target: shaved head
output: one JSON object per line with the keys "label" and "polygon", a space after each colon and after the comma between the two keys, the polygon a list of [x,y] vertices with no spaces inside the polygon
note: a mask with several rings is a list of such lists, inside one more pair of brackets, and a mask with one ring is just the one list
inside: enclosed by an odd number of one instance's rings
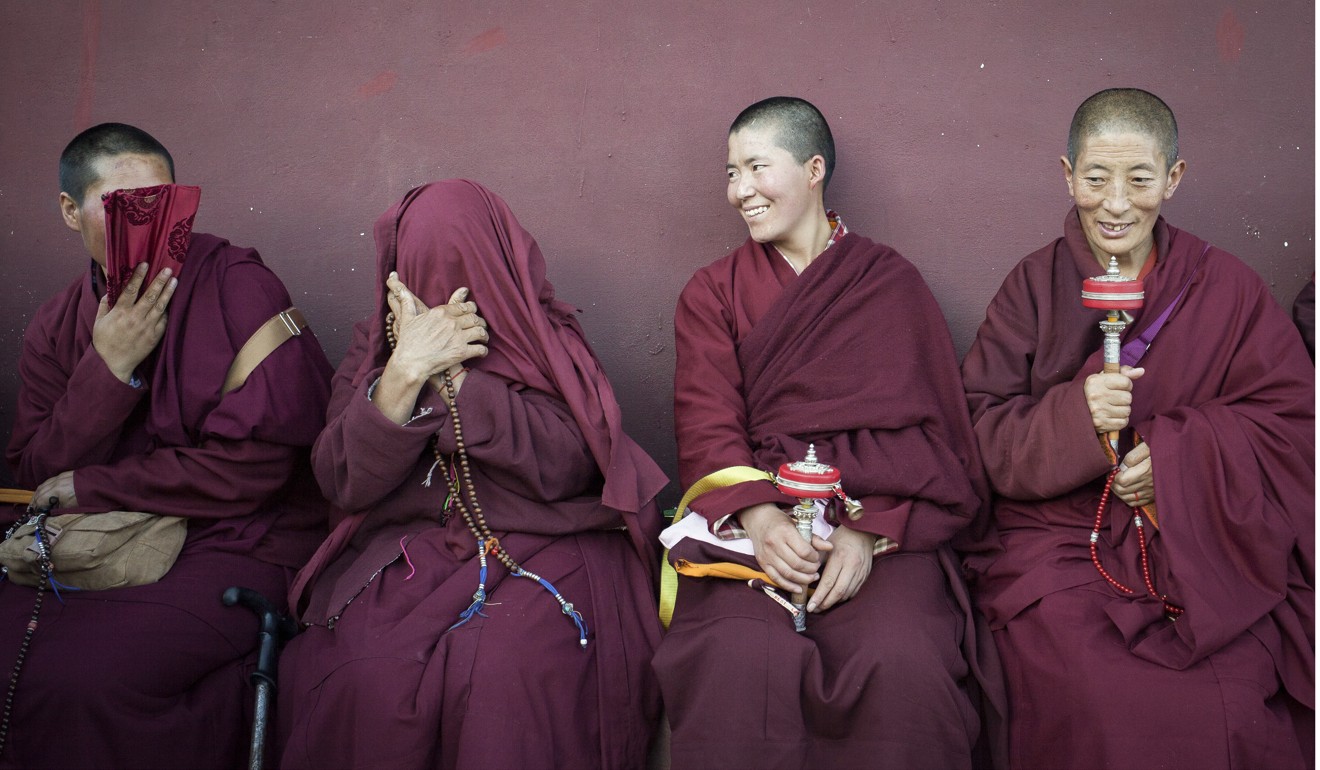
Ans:
{"label": "shaved head", "polygon": [[172,180],[174,173],[174,165],[171,155],[161,143],[145,131],[130,125],[118,123],[103,123],[85,130],[71,140],[62,153],[59,163],[59,179],[62,192],[67,194],[76,202],[81,204],[89,188],[98,181],[94,164],[102,158],[126,154],[152,155],[160,157],[164,161]]}
{"label": "shaved head", "polygon": [[1074,166],[1083,143],[1091,137],[1104,133],[1136,133],[1154,138],[1166,163],[1166,171],[1178,161],[1178,131],[1173,112],[1161,99],[1144,90],[1132,88],[1116,88],[1102,91],[1090,97],[1081,104],[1075,113],[1070,128],[1067,151],[1068,163]]}
{"label": "shaved head", "polygon": [[799,163],[804,163],[815,155],[821,155],[825,162],[825,172],[822,189],[827,188],[835,165],[835,147],[827,121],[817,108],[809,102],[800,98],[780,96],[762,100],[744,109],[733,122],[729,130],[730,135],[755,125],[776,127],[777,144],[788,152]]}

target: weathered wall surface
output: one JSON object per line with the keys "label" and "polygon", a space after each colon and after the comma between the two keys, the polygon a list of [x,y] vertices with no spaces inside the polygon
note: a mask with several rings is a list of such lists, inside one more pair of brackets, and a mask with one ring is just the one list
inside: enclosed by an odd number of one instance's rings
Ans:
{"label": "weathered wall surface", "polygon": [[[49,2],[8,4],[0,38],[0,360],[16,361],[23,329],[40,303],[86,267],[80,241],[57,219],[57,154],[77,130],[108,119],[138,124],[159,137],[176,156],[179,181],[204,188],[197,228],[258,248],[286,282],[336,362],[346,349],[351,323],[367,311],[373,283],[372,220],[410,187],[435,178],[462,176],[480,180],[504,196],[542,245],[561,296],[584,308],[583,323],[617,387],[631,431],[671,471],[672,308],[686,277],[742,241],[746,232],[724,199],[724,130],[740,108],[770,94],[798,94],[818,104],[832,122],[841,160],[828,200],[857,231],[892,244],[919,265],[944,309],[960,354],[968,348],[990,297],[1015,261],[1059,233],[1068,202],[1058,162],[1072,111],[1082,98],[1104,87],[1135,84],[1164,96],[1179,117],[1188,176],[1166,212],[1172,221],[1238,254],[1260,272],[1282,303],[1290,300],[1314,269],[1314,7],[1299,0],[1224,2],[1123,0],[1107,4],[960,1],[804,3],[800,0],[540,3],[386,1]],[[0,373],[0,435],[8,435],[18,383],[13,366]],[[858,351],[882,364],[884,351]]]}

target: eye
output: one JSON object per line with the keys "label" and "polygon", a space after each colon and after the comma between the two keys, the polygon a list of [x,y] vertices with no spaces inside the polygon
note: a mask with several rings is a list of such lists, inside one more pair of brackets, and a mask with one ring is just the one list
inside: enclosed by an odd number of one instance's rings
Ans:
{"label": "eye", "polygon": [[1084,180],[1089,183],[1096,185],[1101,184],[1105,181],[1102,177],[1094,176],[1089,177],[1085,177]]}
{"label": "eye", "polygon": [[762,163],[755,163],[751,166],[753,171],[758,171],[767,167],[768,164]]}
{"label": "eye", "polygon": [[727,176],[729,181],[734,181],[737,176],[737,171],[730,169],[727,172]]}

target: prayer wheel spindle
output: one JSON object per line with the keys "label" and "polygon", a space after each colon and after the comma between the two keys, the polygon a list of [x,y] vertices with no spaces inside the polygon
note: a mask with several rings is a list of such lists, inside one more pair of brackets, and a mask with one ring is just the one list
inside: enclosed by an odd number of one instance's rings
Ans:
{"label": "prayer wheel spindle", "polygon": [[[798,498],[798,503],[791,512],[797,531],[809,545],[812,537],[812,523],[816,515],[816,500],[827,499],[842,495],[840,483],[841,475],[839,470],[827,464],[818,462],[812,443],[804,460],[781,465],[774,482],[780,491],[790,496]],[[799,611],[794,617],[795,630],[801,632],[805,631],[807,591],[793,594],[792,602]]]}
{"label": "prayer wheel spindle", "polygon": [[[1121,336],[1127,325],[1120,312],[1140,309],[1144,301],[1144,291],[1142,279],[1126,279],[1120,275],[1117,258],[1111,256],[1106,274],[1083,280],[1082,302],[1085,307],[1106,310],[1108,315],[1099,325],[1104,334],[1104,373],[1118,373],[1121,369]],[[1117,453],[1118,431],[1108,433],[1109,444]]]}

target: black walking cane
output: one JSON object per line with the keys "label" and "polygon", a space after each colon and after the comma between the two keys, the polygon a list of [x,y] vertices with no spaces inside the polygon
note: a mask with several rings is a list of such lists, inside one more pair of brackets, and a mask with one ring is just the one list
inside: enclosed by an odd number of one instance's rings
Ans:
{"label": "black walking cane", "polygon": [[263,595],[251,589],[234,586],[225,590],[221,601],[227,606],[241,604],[251,610],[257,615],[259,623],[259,648],[257,666],[249,677],[256,689],[256,697],[250,751],[249,770],[262,770],[265,740],[271,699],[277,689],[277,671],[279,647],[298,632],[296,626],[290,618],[277,610]]}

